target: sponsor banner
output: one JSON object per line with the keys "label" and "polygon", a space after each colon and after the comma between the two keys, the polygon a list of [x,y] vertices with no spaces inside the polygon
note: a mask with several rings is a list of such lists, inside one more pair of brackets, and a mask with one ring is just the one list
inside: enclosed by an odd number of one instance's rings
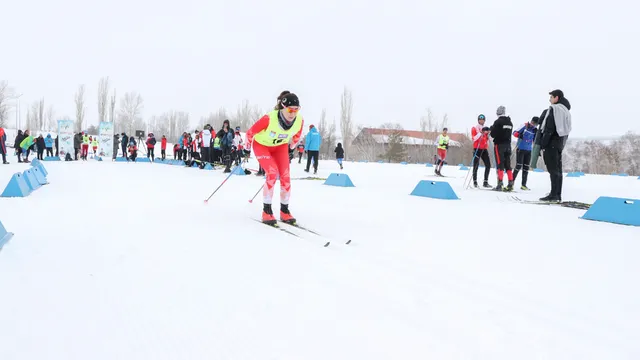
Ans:
{"label": "sponsor banner", "polygon": [[60,157],[64,160],[67,153],[71,154],[72,158],[74,157],[74,120],[58,120],[58,152]]}
{"label": "sponsor banner", "polygon": [[102,157],[111,158],[113,157],[113,150],[114,146],[113,142],[114,128],[114,124],[110,122],[100,122],[99,127],[99,132],[98,139],[99,143],[98,156]]}

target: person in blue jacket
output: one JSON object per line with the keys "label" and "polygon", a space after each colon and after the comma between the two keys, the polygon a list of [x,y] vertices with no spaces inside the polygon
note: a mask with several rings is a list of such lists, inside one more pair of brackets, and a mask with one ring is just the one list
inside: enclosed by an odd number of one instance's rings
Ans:
{"label": "person in blue jacket", "polygon": [[513,174],[514,182],[521,168],[523,172],[521,190],[530,190],[526,185],[527,181],[529,168],[531,160],[531,155],[534,141],[537,130],[537,125],[539,121],[539,117],[533,117],[530,121],[526,123],[519,129],[513,132],[513,134],[517,139],[518,137],[516,155],[516,166]]}
{"label": "person in blue jacket", "polygon": [[46,152],[46,156],[48,157],[52,157],[53,155],[53,150],[54,140],[51,135],[52,134],[47,134],[46,138],[44,140]]}
{"label": "person in blue jacket", "polygon": [[314,170],[314,174],[318,173],[317,172],[319,157],[319,151],[321,146],[322,140],[321,136],[318,131],[312,123],[309,127],[309,131],[306,136],[305,143],[305,147],[307,155],[307,163],[306,167],[305,172],[309,172],[312,158],[314,162],[313,164]]}

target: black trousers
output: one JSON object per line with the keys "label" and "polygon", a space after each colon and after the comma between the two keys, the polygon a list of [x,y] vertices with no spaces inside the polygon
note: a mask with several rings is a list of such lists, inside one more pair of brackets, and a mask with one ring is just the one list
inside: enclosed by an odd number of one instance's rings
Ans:
{"label": "black trousers", "polygon": [[127,149],[126,145],[121,145],[123,154],[124,159],[125,158],[127,158]]}
{"label": "black trousers", "polygon": [[165,149],[161,149],[161,158],[164,160],[166,157],[166,151]]}
{"label": "black trousers", "polygon": [[522,170],[522,185],[525,186],[527,182],[529,169],[530,168],[531,156],[532,152],[528,150],[524,150],[518,149],[516,152],[516,165],[514,173],[514,182],[520,170]]}
{"label": "black trousers", "polygon": [[299,155],[299,160],[298,162],[300,165],[301,161],[303,154],[302,152],[299,152],[298,157]]}
{"label": "black trousers", "polygon": [[309,171],[312,159],[313,157],[313,167],[316,172],[318,167],[319,151],[307,151],[307,161],[306,170]]}
{"label": "black trousers", "polygon": [[[74,158],[77,162],[78,158],[78,154],[80,153],[80,148],[74,148]],[[124,147],[123,148],[124,150]]]}
{"label": "black trousers", "polygon": [[43,157],[44,149],[38,149],[37,152],[37,159],[42,160],[43,160]]}
{"label": "black trousers", "polygon": [[474,183],[477,181],[477,174],[479,167],[481,158],[485,166],[484,175],[484,181],[488,183],[488,180],[491,168],[489,153],[487,149],[477,149],[477,153],[475,149],[474,150],[475,157],[473,160],[473,167],[472,174]]}
{"label": "black trousers", "polygon": [[543,158],[550,176],[551,186],[550,196],[561,197],[562,189],[563,178],[562,161],[562,150],[554,147],[550,147],[543,151]]}
{"label": "black trousers", "polygon": [[212,162],[211,157],[211,148],[209,147],[203,147],[201,148],[202,156],[202,161],[207,162]]}
{"label": "black trousers", "polygon": [[53,155],[53,149],[49,147],[50,148],[46,148],[46,153],[47,155],[45,156],[49,157],[52,157]]}
{"label": "black trousers", "polygon": [[512,170],[511,165],[511,154],[512,156],[511,144],[497,144],[493,147],[495,148],[495,153],[498,170],[507,171]]}

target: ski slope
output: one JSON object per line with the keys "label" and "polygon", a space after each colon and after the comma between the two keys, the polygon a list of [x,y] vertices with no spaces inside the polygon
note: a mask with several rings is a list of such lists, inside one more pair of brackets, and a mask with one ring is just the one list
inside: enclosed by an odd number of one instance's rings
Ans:
{"label": "ski slope", "polygon": [[[228,176],[220,170],[210,171],[158,164],[91,162],[46,162],[49,183],[26,198],[0,198],[0,219],[15,236],[0,252],[0,360],[226,359],[313,360],[342,359],[640,359],[640,290],[637,285],[640,268],[640,228],[581,220],[582,210],[507,202],[508,195],[491,191],[461,189],[466,172],[447,166],[442,170],[462,200],[436,200],[408,195],[419,180],[433,179],[433,168],[411,165],[346,162],[343,172],[349,174],[356,188],[329,187],[316,180],[293,180],[290,208],[301,224],[322,233],[322,237],[299,231],[301,239],[258,223],[262,205],[260,195],[251,205],[248,201],[265,180],[255,176],[232,176],[205,206],[204,200]],[[599,195],[639,197],[640,181],[633,177],[589,176],[564,179],[564,200],[593,202]],[[548,174],[531,172],[528,186],[534,190],[517,195],[535,200],[548,191]],[[0,185],[4,187],[13,173],[28,167],[11,158],[12,165],[0,166]],[[318,177],[341,171],[334,161],[321,161]],[[292,178],[310,177],[295,159],[292,165]]]}

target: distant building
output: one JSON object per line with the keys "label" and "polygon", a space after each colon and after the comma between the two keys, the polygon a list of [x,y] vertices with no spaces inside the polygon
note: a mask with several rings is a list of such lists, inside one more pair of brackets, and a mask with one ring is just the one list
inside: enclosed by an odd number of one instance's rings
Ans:
{"label": "distant building", "polygon": [[[399,139],[407,155],[405,161],[425,163],[426,162],[432,162],[436,153],[436,139],[440,133],[409,130],[383,129],[376,128],[363,128],[352,141],[350,151],[351,155],[350,159],[359,160],[377,161],[382,159],[389,149],[390,140],[395,137]],[[457,163],[462,162],[463,148],[466,144],[470,144],[471,141],[465,134],[448,132],[450,140],[447,158],[448,163]]]}

